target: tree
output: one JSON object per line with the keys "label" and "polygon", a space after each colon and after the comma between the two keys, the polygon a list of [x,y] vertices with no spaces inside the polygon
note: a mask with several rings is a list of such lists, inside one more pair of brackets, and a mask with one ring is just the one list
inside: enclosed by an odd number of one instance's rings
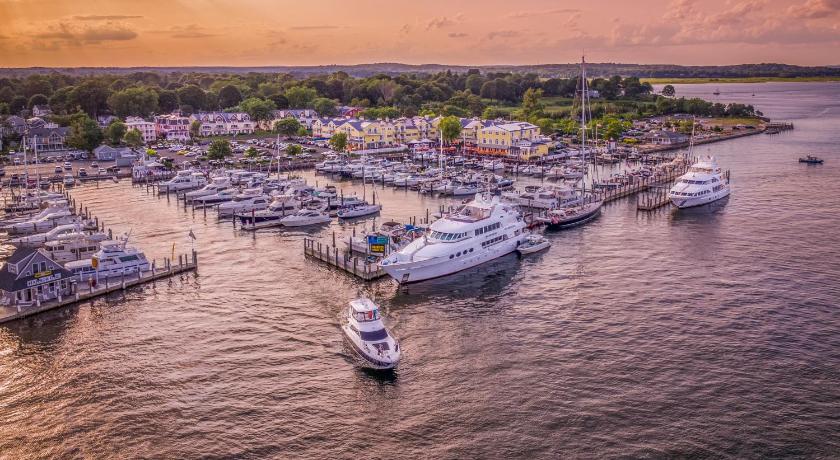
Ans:
{"label": "tree", "polygon": [[552,119],[548,118],[540,118],[535,123],[540,129],[541,134],[545,135],[549,135],[554,133],[555,129],[554,128],[554,123]]}
{"label": "tree", "polygon": [[495,107],[487,107],[482,113],[481,117],[487,120],[491,120],[499,118],[504,118],[506,114],[502,111]]}
{"label": "tree", "polygon": [[209,159],[214,160],[221,160],[233,154],[232,152],[230,144],[227,140],[221,139],[217,139],[212,142],[209,147],[207,155]]}
{"label": "tree", "polygon": [[196,120],[191,123],[190,128],[190,134],[192,138],[197,138],[200,136],[200,132],[202,123],[198,120]]}
{"label": "tree", "polygon": [[544,91],[541,89],[528,88],[523,95],[522,109],[524,110],[526,117],[528,117],[541,114],[544,108],[540,101]]}
{"label": "tree", "polygon": [[142,135],[139,130],[135,129],[128,130],[124,136],[123,141],[127,146],[132,147],[138,147],[142,146],[144,142]]}
{"label": "tree", "polygon": [[0,88],[0,102],[10,103],[15,96],[14,90],[10,87],[6,86],[7,87]]}
{"label": "tree", "polygon": [[661,92],[662,95],[665,96],[670,97],[674,97],[675,95],[675,88],[671,85],[669,84],[664,86]]}
{"label": "tree", "polygon": [[331,138],[329,142],[332,148],[336,151],[341,152],[345,150],[347,146],[347,134],[343,132],[339,132],[334,134]]}
{"label": "tree", "polygon": [[126,126],[123,122],[118,120],[114,120],[106,129],[104,134],[106,138],[111,145],[119,145],[126,133]]}
{"label": "tree", "polygon": [[320,97],[313,100],[312,105],[313,109],[322,117],[327,117],[334,116],[336,112],[337,106],[336,102],[332,99]]}
{"label": "tree", "polygon": [[301,146],[296,144],[292,144],[287,147],[286,152],[287,154],[292,156],[296,156],[302,153],[302,148]]}
{"label": "tree", "polygon": [[178,95],[175,91],[167,90],[161,90],[158,94],[158,103],[160,112],[168,113],[178,109],[179,105]]}
{"label": "tree", "polygon": [[158,99],[158,94],[151,89],[138,87],[132,87],[111,94],[108,98],[107,103],[112,112],[119,117],[124,118],[130,116],[135,116],[146,117],[153,113],[158,111],[159,104]]}
{"label": "tree", "polygon": [[243,99],[240,89],[233,85],[227,85],[220,89],[218,95],[218,100],[219,106],[223,109],[237,106]]}
{"label": "tree", "polygon": [[107,102],[110,91],[103,81],[91,79],[85,80],[73,89],[70,95],[70,103],[71,107],[79,107],[91,117],[96,118],[99,113],[107,108]]}
{"label": "tree", "polygon": [[258,122],[267,121],[273,119],[273,111],[275,108],[273,101],[252,97],[241,102],[239,106],[241,110],[247,113],[253,121]]}
{"label": "tree", "polygon": [[299,137],[303,137],[309,135],[310,135],[310,133],[308,129],[304,126],[303,125],[298,128],[297,134]]}
{"label": "tree", "polygon": [[452,116],[447,116],[440,121],[439,128],[442,135],[444,141],[448,143],[452,142],[455,139],[461,134],[461,124],[459,118]]}
{"label": "tree", "polygon": [[259,156],[259,151],[255,148],[253,146],[249,146],[245,151],[244,153],[244,157],[249,158],[255,158]]}
{"label": "tree", "polygon": [[100,145],[103,139],[103,134],[97,122],[85,114],[75,118],[70,127],[70,133],[67,140],[67,144],[71,147],[92,152],[96,147]]}
{"label": "tree", "polygon": [[47,97],[43,94],[36,94],[29,98],[28,104],[28,108],[31,110],[34,106],[39,105],[47,105],[49,101]]}
{"label": "tree", "polygon": [[294,86],[285,91],[285,95],[289,102],[289,107],[294,108],[308,108],[317,96],[317,91],[311,88],[300,86]]}
{"label": "tree", "polygon": [[193,110],[203,110],[206,105],[206,93],[199,87],[195,85],[190,85],[180,88],[177,92],[178,98],[181,105],[187,105],[191,106]]}
{"label": "tree", "polygon": [[286,117],[274,123],[274,132],[287,136],[291,136],[296,134],[300,128],[302,126],[297,119],[290,117]]}
{"label": "tree", "polygon": [[282,94],[275,94],[268,97],[275,105],[277,109],[285,109],[289,107],[289,100]]}
{"label": "tree", "polygon": [[15,95],[12,99],[10,103],[10,112],[13,114],[17,114],[25,108],[28,101],[24,96],[20,95]]}
{"label": "tree", "polygon": [[0,102],[0,115],[9,115],[10,113],[10,108],[8,103],[4,102]]}

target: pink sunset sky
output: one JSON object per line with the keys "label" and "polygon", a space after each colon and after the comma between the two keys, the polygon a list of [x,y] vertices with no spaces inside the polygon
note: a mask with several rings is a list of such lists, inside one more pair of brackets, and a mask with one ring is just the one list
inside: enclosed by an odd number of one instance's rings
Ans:
{"label": "pink sunset sky", "polygon": [[383,62],[460,64],[467,65],[560,63],[577,61],[583,50],[592,62],[659,63],[698,65],[774,62],[804,65],[840,64],[840,0],[647,0],[625,1],[587,0],[554,1],[532,0],[427,0],[420,2],[361,0],[324,0],[307,2],[284,0],[152,0],[148,1],[98,0],[0,0],[0,67],[69,66],[317,65]]}

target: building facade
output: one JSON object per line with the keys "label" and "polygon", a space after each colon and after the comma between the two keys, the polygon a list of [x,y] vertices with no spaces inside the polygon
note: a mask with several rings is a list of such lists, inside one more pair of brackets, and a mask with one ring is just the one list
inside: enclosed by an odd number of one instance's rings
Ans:
{"label": "building facade", "polygon": [[67,150],[65,143],[66,139],[70,132],[70,127],[43,127],[41,128],[33,128],[29,130],[26,141],[27,147],[30,151],[33,149],[39,153]]}
{"label": "building facade", "polygon": [[172,114],[174,115],[160,115],[155,117],[155,127],[156,137],[168,140],[182,141],[186,141],[190,139],[190,118]]}
{"label": "building facade", "polygon": [[135,129],[139,131],[145,144],[150,143],[155,141],[157,137],[157,133],[155,123],[138,117],[127,117],[125,123],[127,130]]}
{"label": "building facade", "polygon": [[224,135],[251,134],[255,131],[255,124],[247,113],[241,112],[199,112],[190,116],[190,121],[198,121],[201,125],[198,132],[202,136]]}
{"label": "building facade", "polygon": [[34,248],[18,248],[9,258],[0,271],[0,303],[8,305],[30,305],[37,302],[47,301],[72,294],[74,287],[74,278],[72,273],[53,260],[42,250]]}

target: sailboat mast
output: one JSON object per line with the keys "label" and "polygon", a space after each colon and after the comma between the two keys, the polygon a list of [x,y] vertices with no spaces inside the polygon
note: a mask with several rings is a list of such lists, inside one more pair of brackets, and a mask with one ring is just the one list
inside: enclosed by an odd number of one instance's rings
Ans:
{"label": "sailboat mast", "polygon": [[581,124],[582,146],[582,152],[585,159],[586,157],[586,134],[587,114],[586,112],[588,95],[585,65],[585,56],[582,56],[581,69]]}

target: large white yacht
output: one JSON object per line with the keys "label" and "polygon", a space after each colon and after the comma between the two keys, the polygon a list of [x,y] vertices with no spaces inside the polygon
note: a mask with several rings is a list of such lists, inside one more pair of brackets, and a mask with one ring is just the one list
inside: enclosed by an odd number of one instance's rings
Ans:
{"label": "large white yacht", "polygon": [[246,213],[254,211],[259,211],[268,208],[271,202],[269,196],[262,193],[262,189],[255,188],[245,190],[241,193],[235,196],[233,200],[221,203],[217,209],[219,217],[230,217],[238,213]]}
{"label": "large white yacht", "polygon": [[369,299],[361,298],[350,302],[347,312],[346,322],[341,326],[345,336],[352,347],[365,361],[366,366],[381,370],[394,368],[399,362],[401,354],[399,343],[384,326],[378,306]]}
{"label": "large white yacht", "polygon": [[179,172],[175,177],[163,183],[159,184],[158,189],[160,193],[175,192],[196,189],[204,186],[208,183],[204,173],[185,170]]}
{"label": "large white yacht", "polygon": [[418,238],[401,250],[385,258],[380,264],[387,273],[401,283],[410,283],[443,276],[476,266],[514,251],[527,235],[525,223],[513,204],[502,202],[497,197],[482,193],[458,211],[442,218],[431,224],[429,233],[422,238]]}
{"label": "large white yacht", "polygon": [[223,190],[228,189],[231,185],[231,180],[227,177],[214,177],[211,182],[200,189],[188,192],[184,195],[185,201],[190,202],[201,197],[213,195],[218,193]]}
{"label": "large white yacht", "polygon": [[111,240],[102,242],[100,250],[95,253],[91,259],[87,259],[69,262],[64,266],[82,281],[92,278],[98,279],[126,275],[149,270],[150,264],[142,251],[132,247],[127,247],[127,239],[122,241]]}
{"label": "large white yacht", "polygon": [[670,200],[677,208],[686,208],[703,205],[727,197],[730,193],[730,187],[729,180],[722,171],[715,158],[711,156],[702,158],[690,167],[687,173],[681,176],[670,190],[669,195]]}

